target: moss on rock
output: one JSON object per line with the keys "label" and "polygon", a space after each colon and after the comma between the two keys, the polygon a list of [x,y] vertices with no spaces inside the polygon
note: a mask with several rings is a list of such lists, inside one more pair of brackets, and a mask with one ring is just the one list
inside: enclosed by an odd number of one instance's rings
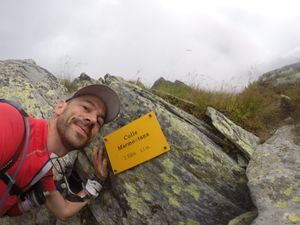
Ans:
{"label": "moss on rock", "polygon": [[190,185],[188,185],[186,189],[186,190],[190,195],[194,197],[194,199],[198,201],[200,197],[200,193],[196,185],[192,184]]}
{"label": "moss on rock", "polygon": [[281,208],[282,209],[287,207],[287,202],[282,200],[278,200],[280,201],[277,201],[275,205],[277,208]]}
{"label": "moss on rock", "polygon": [[202,225],[200,223],[194,220],[190,219],[186,220],[188,221],[183,222],[179,222],[179,225]]}
{"label": "moss on rock", "polygon": [[288,220],[293,223],[295,224],[299,222],[300,222],[300,214],[291,214],[288,216]]}
{"label": "moss on rock", "polygon": [[293,193],[293,188],[291,187],[288,188],[283,191],[283,192],[285,196],[290,197]]}

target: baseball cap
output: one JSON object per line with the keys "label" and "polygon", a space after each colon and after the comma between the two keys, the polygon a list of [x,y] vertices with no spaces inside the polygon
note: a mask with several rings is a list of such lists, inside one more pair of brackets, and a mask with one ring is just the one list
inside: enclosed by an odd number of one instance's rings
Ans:
{"label": "baseball cap", "polygon": [[99,84],[94,84],[81,88],[65,101],[70,101],[70,100],[80,96],[87,95],[92,95],[97,97],[101,99],[104,103],[106,107],[106,116],[104,120],[105,124],[115,119],[118,114],[119,114],[120,108],[120,101],[118,96],[116,92],[108,86]]}

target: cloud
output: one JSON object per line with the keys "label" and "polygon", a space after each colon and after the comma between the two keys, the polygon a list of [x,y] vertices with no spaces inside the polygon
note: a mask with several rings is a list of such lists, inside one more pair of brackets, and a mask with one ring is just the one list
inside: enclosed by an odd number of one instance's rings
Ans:
{"label": "cloud", "polygon": [[37,63],[56,74],[62,74],[70,76],[78,76],[82,71],[96,78],[107,73],[123,76],[127,79],[136,79],[141,76],[142,81],[150,85],[161,75],[171,80],[181,80],[188,83],[197,83],[201,86],[213,88],[219,87],[225,83],[232,84],[234,80],[238,81],[233,85],[242,86],[248,82],[250,74],[263,72],[268,69],[276,68],[281,58],[286,63],[293,62],[300,58],[300,33],[298,28],[300,21],[299,3],[295,1],[237,1],[231,0],[226,2],[213,0],[209,2],[198,0],[155,0],[151,1],[131,0],[126,1],[116,0],[93,0],[87,1],[79,0],[75,1],[69,0],[62,1],[56,0],[46,2],[34,0],[23,1],[7,0],[1,2],[0,13],[0,59],[17,58],[33,58]]}

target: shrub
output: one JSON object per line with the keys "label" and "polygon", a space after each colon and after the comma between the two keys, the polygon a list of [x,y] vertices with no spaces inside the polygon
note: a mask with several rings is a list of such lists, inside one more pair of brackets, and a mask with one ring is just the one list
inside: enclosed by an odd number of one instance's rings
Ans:
{"label": "shrub", "polygon": [[75,92],[78,88],[78,87],[75,82],[74,82],[69,79],[62,79],[61,81],[61,85],[62,83],[66,88],[69,94]]}

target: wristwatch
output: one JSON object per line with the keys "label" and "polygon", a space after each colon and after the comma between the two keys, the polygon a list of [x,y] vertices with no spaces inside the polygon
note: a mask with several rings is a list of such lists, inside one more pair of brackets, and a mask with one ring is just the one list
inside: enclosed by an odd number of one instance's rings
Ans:
{"label": "wristwatch", "polygon": [[72,202],[84,202],[91,199],[91,197],[87,194],[86,193],[82,196],[76,194],[68,193],[68,196],[67,194],[66,199]]}

